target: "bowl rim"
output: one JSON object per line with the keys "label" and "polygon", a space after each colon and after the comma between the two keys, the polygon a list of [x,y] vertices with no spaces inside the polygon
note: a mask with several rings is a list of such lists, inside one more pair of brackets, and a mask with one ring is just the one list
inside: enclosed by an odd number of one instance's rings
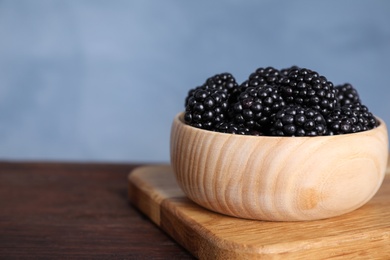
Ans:
{"label": "bowl rim", "polygon": [[387,129],[386,123],[381,118],[374,115],[379,123],[376,127],[369,130],[362,131],[354,133],[343,134],[335,135],[310,136],[271,136],[263,135],[259,136],[251,135],[246,135],[226,133],[209,130],[199,128],[189,125],[184,122],[184,111],[183,111],[176,114],[174,118],[174,122],[176,122],[184,127],[184,128],[201,133],[208,133],[213,135],[217,135],[234,136],[237,138],[255,138],[284,139],[289,138],[310,139],[318,139],[335,138],[339,138],[354,135],[354,136],[361,135],[366,135],[366,134],[383,128]]}

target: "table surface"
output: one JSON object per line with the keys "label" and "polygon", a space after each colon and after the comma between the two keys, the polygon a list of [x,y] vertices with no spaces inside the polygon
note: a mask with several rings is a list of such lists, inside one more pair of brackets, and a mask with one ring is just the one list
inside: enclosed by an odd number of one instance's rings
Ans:
{"label": "table surface", "polygon": [[128,188],[127,177],[130,171],[139,165],[133,164],[79,163],[45,162],[0,162],[0,258],[70,258],[139,259],[193,259],[190,254],[156,226],[145,216],[130,204],[127,197]]}

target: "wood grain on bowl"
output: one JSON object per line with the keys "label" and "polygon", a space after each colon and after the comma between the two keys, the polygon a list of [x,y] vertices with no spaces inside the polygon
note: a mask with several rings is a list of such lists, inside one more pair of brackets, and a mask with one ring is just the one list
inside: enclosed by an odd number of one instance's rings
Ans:
{"label": "wood grain on bowl", "polygon": [[380,125],[375,129],[353,134],[312,137],[287,137],[247,136],[219,133],[200,129],[184,124],[181,113],[174,118],[171,131],[171,164],[179,186],[192,201],[208,209],[224,214],[241,218],[276,221],[296,221],[322,219],[341,215],[359,208],[372,198],[382,183],[387,166],[388,150],[388,140],[386,124],[380,119]]}

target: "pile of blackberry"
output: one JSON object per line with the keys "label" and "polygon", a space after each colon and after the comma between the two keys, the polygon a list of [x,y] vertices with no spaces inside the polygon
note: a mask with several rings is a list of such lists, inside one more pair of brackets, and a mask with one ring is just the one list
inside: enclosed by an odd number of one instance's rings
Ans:
{"label": "pile of blackberry", "polygon": [[238,84],[232,74],[228,73],[217,74],[209,78],[201,85],[189,91],[185,101],[185,107],[184,120],[186,124],[202,129],[225,133],[248,135],[281,136],[312,136],[335,135],[353,133],[369,130],[378,126],[378,121],[362,102],[356,89],[349,83],[336,86],[324,76],[313,70],[294,66],[278,70],[273,67],[263,67],[256,69],[243,83]]}

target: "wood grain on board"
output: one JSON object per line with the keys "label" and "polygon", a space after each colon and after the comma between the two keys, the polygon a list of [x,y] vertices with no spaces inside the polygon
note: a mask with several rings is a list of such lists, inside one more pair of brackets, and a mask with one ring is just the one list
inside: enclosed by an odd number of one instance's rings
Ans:
{"label": "wood grain on board", "polygon": [[366,204],[357,210],[341,216],[322,220],[295,222],[276,222],[249,220],[232,217],[212,212],[201,207],[189,200],[180,189],[176,181],[170,165],[156,165],[137,168],[129,176],[129,200],[137,207],[159,227],[167,233],[196,257],[203,259],[249,259],[253,258],[276,259],[300,259],[304,257],[316,257],[314,259],[340,259],[344,258],[365,259],[390,259],[390,180],[389,167],[387,167],[386,177],[378,193]]}

